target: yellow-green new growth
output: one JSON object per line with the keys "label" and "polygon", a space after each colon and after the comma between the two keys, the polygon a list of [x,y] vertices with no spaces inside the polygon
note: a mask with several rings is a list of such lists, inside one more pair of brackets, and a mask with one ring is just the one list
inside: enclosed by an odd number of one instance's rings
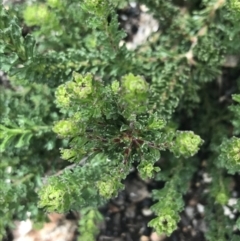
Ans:
{"label": "yellow-green new growth", "polygon": [[93,91],[92,80],[92,75],[89,73],[84,76],[76,72],[73,72],[73,77],[75,82],[70,82],[68,86],[70,92],[70,94],[72,90],[77,98],[78,97],[81,99],[87,98],[92,92]]}
{"label": "yellow-green new growth", "polygon": [[129,119],[129,116],[133,113],[138,114],[146,112],[147,108],[148,96],[149,87],[147,82],[140,76],[135,76],[131,73],[127,75],[125,75],[122,79],[121,84],[121,97],[123,101],[125,104],[126,109],[125,114],[126,118]]}
{"label": "yellow-green new growth", "polygon": [[50,211],[55,212],[53,211],[65,212],[66,210],[66,208],[65,208],[68,204],[68,202],[67,202],[69,194],[65,192],[67,191],[63,189],[62,190],[59,186],[53,185],[45,185],[41,192],[41,199],[39,203],[39,207],[48,207],[48,211]]}
{"label": "yellow-green new growth", "polygon": [[56,102],[60,107],[65,108],[70,106],[72,101],[74,100],[83,99],[81,100],[86,99],[90,96],[93,91],[92,79],[92,75],[88,73],[84,76],[76,72],[73,72],[73,80],[61,85],[57,88],[55,96],[56,96]]}
{"label": "yellow-green new growth", "polygon": [[221,151],[221,153],[219,157],[218,164],[219,166],[224,167],[230,172],[228,173],[234,173],[239,172],[240,168],[240,139],[236,137],[232,137],[231,139],[224,141],[220,147]]}
{"label": "yellow-green new growth", "polygon": [[157,232],[157,233],[162,234],[167,234],[165,235],[170,236],[172,233],[177,227],[177,221],[179,220],[174,219],[172,215],[167,214],[167,211],[166,214],[162,215],[160,212],[159,216],[149,222],[149,226],[154,228]]}
{"label": "yellow-green new growth", "polygon": [[102,197],[107,198],[113,198],[111,197],[116,196],[120,188],[124,187],[123,186],[121,183],[121,180],[118,178],[113,178],[110,180],[106,180],[108,181],[102,180],[98,182],[97,183],[97,187],[99,191],[99,193]]}
{"label": "yellow-green new growth", "polygon": [[50,12],[46,5],[42,4],[35,4],[28,6],[23,13],[23,16],[27,25],[29,26],[40,25],[45,24],[51,20],[52,16],[50,13]]}
{"label": "yellow-green new growth", "polygon": [[109,2],[106,0],[84,0],[84,3],[82,4],[82,8],[95,15],[99,17],[105,17],[109,12]]}
{"label": "yellow-green new growth", "polygon": [[228,152],[227,157],[232,160],[235,164],[240,165],[240,139],[236,138],[234,138],[231,143],[230,143]]}
{"label": "yellow-green new growth", "polygon": [[229,199],[229,197],[226,193],[222,192],[221,192],[217,194],[216,199],[217,203],[218,203],[222,205],[226,205]]}
{"label": "yellow-green new growth", "polygon": [[160,130],[165,127],[166,123],[167,122],[163,119],[157,119],[155,118],[149,123],[148,128],[152,130]]}
{"label": "yellow-green new growth", "polygon": [[119,81],[115,80],[114,80],[111,85],[111,87],[112,91],[116,94],[119,92],[120,88]]}
{"label": "yellow-green new growth", "polygon": [[97,184],[97,186],[99,190],[100,195],[107,198],[111,198],[114,192],[114,185],[112,181],[99,181]]}
{"label": "yellow-green new growth", "polygon": [[142,179],[153,178],[154,174],[154,172],[156,172],[160,171],[160,168],[158,167],[154,167],[154,165],[153,164],[149,162],[147,164],[147,161],[142,161],[140,165],[138,166],[138,170]]}
{"label": "yellow-green new growth", "polygon": [[239,15],[240,13],[240,1],[238,0],[230,0],[230,6],[233,10],[238,11],[239,11]]}
{"label": "yellow-green new growth", "polygon": [[148,84],[143,78],[139,76],[135,76],[131,73],[122,78],[122,85],[125,93],[129,95],[135,95],[146,94],[148,90]]}
{"label": "yellow-green new growth", "polygon": [[77,154],[77,153],[75,150],[71,149],[60,149],[61,154],[61,158],[65,160],[67,160],[71,159],[71,158],[76,156]]}
{"label": "yellow-green new growth", "polygon": [[62,1],[64,0],[47,0],[47,3],[50,7],[55,8],[60,8],[62,6],[63,2]]}
{"label": "yellow-green new growth", "polygon": [[76,123],[75,123],[71,120],[61,120],[57,122],[53,128],[53,131],[59,135],[59,136],[64,137],[68,137],[76,135],[77,132],[79,128],[77,127]]}
{"label": "yellow-green new growth", "polygon": [[55,94],[56,100],[57,105],[58,105],[63,108],[66,107],[68,107],[70,104],[70,97],[66,89],[65,85],[60,85],[57,89]]}
{"label": "yellow-green new growth", "polygon": [[203,142],[203,141],[199,136],[195,134],[191,131],[186,131],[184,132],[178,131],[176,137],[176,138],[171,149],[176,156],[183,156],[187,157],[192,156],[196,153],[198,152],[200,146]]}

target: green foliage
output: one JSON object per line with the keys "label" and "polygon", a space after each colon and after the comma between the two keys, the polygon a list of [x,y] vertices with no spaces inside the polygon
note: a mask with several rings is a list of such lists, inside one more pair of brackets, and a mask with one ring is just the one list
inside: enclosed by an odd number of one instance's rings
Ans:
{"label": "green foliage", "polygon": [[[24,88],[22,87],[15,87],[20,89],[15,91],[7,90],[1,88],[2,93],[1,98],[1,102],[5,104],[1,106],[1,115],[0,128],[1,132],[0,137],[1,142],[0,149],[1,152],[10,147],[21,148],[25,148],[29,146],[31,139],[35,136],[39,138],[47,133],[51,132],[51,125],[53,120],[57,118],[57,112],[53,113],[49,116],[46,112],[52,111],[51,110],[52,106],[48,103],[48,99],[51,99],[51,90],[46,86],[42,86],[34,84]],[[45,101],[42,101],[42,98],[45,98]],[[50,117],[50,120],[47,120],[46,117],[49,118]],[[49,146],[49,150],[50,149],[54,148]],[[33,111],[28,111],[33,108]],[[42,112],[45,112],[45,115],[44,116]],[[52,146],[54,143],[52,140]]]}
{"label": "green foliage", "polygon": [[[104,178],[107,173],[100,176],[103,180],[96,182],[101,196],[109,198],[117,194],[117,192],[122,186],[120,182],[130,171],[132,163],[139,162],[140,164],[139,169],[142,177],[151,177],[154,171],[158,171],[160,168],[154,168],[153,164],[160,159],[160,151],[168,149],[180,156],[190,156],[196,153],[202,142],[200,137],[190,132],[177,132],[166,129],[166,122],[156,113],[150,117],[148,110],[152,108],[151,91],[144,79],[139,76],[135,76],[131,74],[124,76],[120,82],[114,82],[110,85],[105,85],[99,80],[94,80],[90,74],[84,76],[74,73],[72,81],[58,87],[56,94],[57,104],[63,108],[67,108],[73,114],[66,120],[62,120],[56,123],[53,130],[61,137],[70,139],[70,145],[71,149],[61,149],[62,158],[71,159],[77,161],[87,155],[95,155],[101,152],[106,158],[104,165],[108,165],[110,171],[112,166],[116,172],[115,178],[108,175]],[[51,197],[51,191],[45,195]],[[56,192],[55,188],[52,193]]]}
{"label": "green foliage", "polygon": [[102,155],[98,155],[90,161],[89,159],[89,163],[82,166],[78,166],[71,170],[66,169],[61,175],[53,176],[49,178],[46,185],[44,185],[40,192],[41,198],[39,202],[39,206],[47,208],[48,211],[56,211],[65,212],[71,209],[80,210],[80,208],[92,207],[96,207],[104,203],[105,199],[99,195],[96,191],[99,181],[104,179],[105,175],[109,177],[112,173],[109,173],[108,166],[104,166],[106,160]]}
{"label": "green foliage", "polygon": [[80,238],[78,239],[79,241],[83,240],[88,241],[95,241],[95,238],[99,231],[98,227],[100,223],[103,219],[103,217],[100,212],[96,209],[90,208],[84,208],[86,209],[82,209],[81,213],[82,217],[80,221],[79,222],[79,226]]}
{"label": "green foliage", "polygon": [[158,216],[149,222],[149,226],[155,228],[158,233],[164,233],[169,236],[177,227],[177,223],[179,222],[180,218],[178,213],[182,211],[184,207],[184,203],[182,197],[182,195],[186,193],[188,189],[188,181],[191,177],[195,170],[194,164],[188,164],[186,168],[184,165],[184,161],[176,159],[177,163],[172,170],[172,176],[167,178],[168,180],[166,183],[164,188],[160,190],[155,190],[153,193],[153,197],[158,201],[152,207],[152,209],[155,213]]}
{"label": "green foliage", "polygon": [[240,151],[240,140],[238,136],[240,132],[240,95],[234,94],[232,99],[239,103],[229,108],[229,93],[239,93],[239,66],[234,64],[231,69],[224,63],[225,57],[240,54],[239,29],[239,1],[212,0],[190,1],[141,0],[149,9],[159,24],[159,30],[151,35],[146,42],[140,45],[134,50],[128,50],[124,41],[126,34],[119,26],[116,10],[127,6],[127,1],[121,0],[91,0],[79,1],[48,0],[44,1],[28,1],[19,5],[0,5],[0,69],[9,75],[9,86],[0,86],[0,153],[1,157],[0,170],[1,175],[0,192],[0,239],[4,234],[5,227],[12,225],[13,218],[24,219],[29,211],[32,218],[41,222],[44,218],[44,211],[66,212],[71,209],[83,212],[79,227],[82,240],[93,240],[97,232],[96,225],[101,219],[97,208],[116,196],[124,187],[123,182],[134,166],[143,179],[157,179],[165,182],[164,188],[153,191],[153,198],[157,201],[151,208],[157,216],[148,224],[159,233],[170,235],[177,227],[180,218],[179,214],[184,208],[183,196],[189,189],[190,181],[202,162],[202,155],[206,160],[206,172],[211,176],[212,180],[207,193],[202,196],[206,201],[206,219],[208,223],[207,240],[239,240],[233,228],[234,224],[239,230],[239,219],[231,220],[224,215],[221,205],[226,205],[231,195],[230,185],[235,175],[239,175]]}
{"label": "green foliage", "polygon": [[237,0],[230,0],[230,7],[237,15],[239,13],[240,9],[240,2]]}
{"label": "green foliage", "polygon": [[[1,209],[3,220],[1,218],[0,233],[3,233],[4,226],[11,225],[13,216],[20,219],[26,218],[26,213],[31,211],[31,216],[39,221],[43,220],[43,216],[36,206],[38,197],[36,192],[42,184],[41,179],[49,169],[53,170],[58,166],[63,166],[60,160],[51,166],[48,160],[57,160],[58,152],[56,149],[60,145],[51,129],[54,120],[59,119],[59,114],[53,103],[53,91],[45,85],[33,84],[25,86],[22,82],[20,87],[12,80],[12,89],[8,89],[1,87],[1,92],[0,99],[1,103],[0,110],[0,125],[1,129],[0,134],[0,150],[1,162],[0,166],[1,180],[0,190],[1,196]],[[29,204],[25,205],[27,199]]]}
{"label": "green foliage", "polygon": [[221,166],[226,168],[231,174],[233,174],[239,171],[239,166],[240,162],[239,157],[240,139],[235,137],[234,137],[229,140],[225,141],[221,146],[221,154],[219,157],[220,164]]}
{"label": "green foliage", "polygon": [[[240,139],[234,136],[230,139],[224,140],[220,147],[219,164],[219,166],[223,167],[227,169],[229,173],[234,174],[238,172],[239,172],[240,158],[239,160],[240,146]],[[240,95],[236,94],[231,97],[239,104],[231,107],[231,111],[233,111],[236,119],[233,120],[233,124],[235,128],[235,133],[238,134],[239,132],[239,120],[237,119],[239,116],[240,110],[239,106],[240,100]]]}
{"label": "green foliage", "polygon": [[173,152],[176,156],[180,156],[181,155],[186,157],[191,156],[192,156],[197,152],[195,151],[199,149],[198,148],[202,143],[202,141],[200,137],[195,135],[193,132],[177,132],[179,133],[176,138],[175,143],[171,148]]}

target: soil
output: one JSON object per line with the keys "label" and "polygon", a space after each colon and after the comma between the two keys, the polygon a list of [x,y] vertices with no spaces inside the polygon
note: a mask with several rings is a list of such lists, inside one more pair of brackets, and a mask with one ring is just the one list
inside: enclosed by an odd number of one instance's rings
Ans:
{"label": "soil", "polygon": [[[198,193],[201,188],[201,183],[197,183],[198,187],[195,188],[196,184],[193,183],[189,193],[185,196],[186,208],[181,214],[181,220],[176,231],[169,237],[162,235],[157,235],[152,229],[148,227],[148,222],[155,217],[150,208],[154,202],[151,198],[151,191],[154,189],[158,189],[163,187],[163,183],[151,180],[146,183],[139,178],[136,172],[133,172],[128,178],[125,183],[126,189],[120,193],[118,197],[110,201],[108,205],[101,210],[105,217],[105,228],[101,232],[98,238],[98,241],[106,241],[110,240],[117,241],[151,241],[204,241],[203,233],[205,228],[205,224],[203,220],[204,214],[202,211],[205,207],[199,203],[200,198]],[[201,205],[202,209],[197,207]]]}
{"label": "soil", "polygon": [[[159,235],[148,227],[148,222],[155,217],[150,208],[154,203],[151,197],[151,190],[156,189],[163,188],[163,183],[152,180],[144,181],[139,178],[137,172],[132,172],[125,181],[125,190],[121,191],[117,197],[111,200],[104,206],[99,209],[104,217],[103,221],[99,226],[100,233],[95,241],[205,241],[203,234],[206,230],[206,225],[204,221],[204,206],[201,202],[201,194],[205,186],[206,182],[200,172],[196,173],[191,183],[191,187],[184,198],[186,204],[185,209],[180,215],[182,220],[178,223],[178,228],[169,238],[164,235]],[[53,213],[49,215],[49,222],[45,224],[41,230],[33,230],[29,219],[24,225],[20,222],[16,223],[17,229],[13,232],[14,236],[14,241],[59,241],[63,240],[68,241],[74,241],[82,235],[77,232],[77,224],[79,217],[77,213],[70,213],[66,215],[55,214]],[[8,241],[13,240],[10,237]]]}

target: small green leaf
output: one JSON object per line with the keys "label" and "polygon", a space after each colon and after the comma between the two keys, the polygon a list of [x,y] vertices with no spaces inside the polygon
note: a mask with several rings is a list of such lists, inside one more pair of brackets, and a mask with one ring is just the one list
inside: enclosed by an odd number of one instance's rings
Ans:
{"label": "small green leaf", "polygon": [[239,94],[235,94],[233,95],[232,96],[233,100],[239,103],[240,103],[240,95]]}

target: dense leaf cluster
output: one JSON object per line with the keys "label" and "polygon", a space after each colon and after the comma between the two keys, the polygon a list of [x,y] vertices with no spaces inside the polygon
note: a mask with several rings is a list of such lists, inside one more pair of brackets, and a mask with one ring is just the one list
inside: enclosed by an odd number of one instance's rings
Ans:
{"label": "dense leaf cluster", "polygon": [[[184,208],[183,195],[189,191],[189,182],[203,162],[207,163],[204,169],[212,179],[208,186],[209,192],[202,197],[206,201],[207,240],[238,240],[236,229],[240,228],[239,219],[224,216],[223,205],[227,205],[233,193],[231,182],[239,174],[240,164],[240,128],[239,69],[238,64],[230,64],[227,59],[232,58],[238,61],[240,52],[239,1],[212,0],[192,1],[139,0],[138,2],[146,5],[159,24],[159,30],[151,35],[147,41],[133,50],[128,50],[125,44],[126,33],[119,27],[117,9],[127,7],[127,0],[86,0],[82,1],[59,0],[27,1],[22,4],[0,5],[0,70],[6,72],[10,80],[9,86],[0,86],[0,152],[1,156],[0,171],[1,176],[0,191],[0,237],[3,237],[6,226],[10,226],[14,218],[24,219],[29,211],[33,219],[40,221],[44,216],[42,210],[65,212],[71,209],[81,211],[83,216],[80,222],[80,232],[86,240],[93,240],[97,231],[94,225],[101,219],[96,209],[124,188],[123,181],[132,169],[136,168],[143,180],[151,178],[164,181],[165,185],[162,189],[153,191],[153,197],[156,201],[152,208],[157,217],[148,224],[159,233],[170,235],[175,230],[180,219],[179,214]],[[231,93],[238,104],[229,107]],[[233,209],[239,213],[239,199]],[[69,167],[67,161],[74,162]],[[200,154],[194,156],[200,150]]]}

